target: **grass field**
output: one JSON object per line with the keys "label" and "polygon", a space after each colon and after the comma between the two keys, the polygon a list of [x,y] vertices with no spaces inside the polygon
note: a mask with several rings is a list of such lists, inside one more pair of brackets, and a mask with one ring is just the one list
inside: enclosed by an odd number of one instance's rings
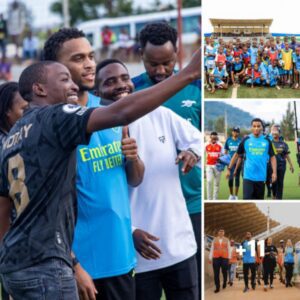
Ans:
{"label": "grass field", "polygon": [[[281,90],[277,90],[276,88],[263,87],[259,87],[251,88],[241,85],[237,90],[237,98],[284,98],[288,99],[293,98],[300,98],[300,90],[297,90],[286,87],[287,88],[281,88]],[[232,94],[232,86],[230,86],[228,90],[218,90],[213,94],[212,94],[208,91],[205,89],[204,95],[206,100],[207,99],[214,99],[227,98],[231,98]]]}
{"label": "grass field", "polygon": [[[290,172],[288,164],[287,165],[287,169],[285,174],[284,187],[283,198],[287,200],[298,199],[300,199],[300,187],[298,184],[298,177],[300,173],[300,171],[296,158],[296,149],[295,142],[286,142],[289,146],[290,150],[290,156],[295,170],[293,174]],[[222,172],[222,174],[220,187],[219,198],[221,200],[227,200],[229,197],[229,193],[228,182],[225,177],[226,173],[226,170]],[[241,186],[239,192],[238,198],[242,200],[242,177],[240,181],[241,182]],[[205,198],[206,196],[206,179],[205,181]],[[265,199],[267,199],[266,196]]]}
{"label": "grass field", "polygon": [[227,89],[229,90],[219,90],[217,89],[214,94],[211,94],[206,88],[204,92],[205,99],[212,99],[227,98],[231,98],[232,92],[232,86],[231,86]]}

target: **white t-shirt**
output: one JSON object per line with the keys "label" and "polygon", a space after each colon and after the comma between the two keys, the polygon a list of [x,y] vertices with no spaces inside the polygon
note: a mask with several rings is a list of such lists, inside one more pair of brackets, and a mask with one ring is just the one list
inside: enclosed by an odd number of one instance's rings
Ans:
{"label": "white t-shirt", "polygon": [[191,147],[200,157],[201,149],[201,133],[187,121],[165,107],[160,107],[140,119],[129,125],[129,132],[131,137],[135,138],[137,142],[139,155],[145,165],[145,172],[143,181],[137,188],[129,188],[132,219],[132,223],[133,227],[141,229],[160,238],[160,240],[154,243],[161,249],[162,253],[160,258],[156,260],[146,260],[137,253],[138,260],[136,271],[139,273],[167,267],[183,261],[194,255],[197,249],[193,230],[180,183],[178,166],[174,163],[177,156],[177,150],[186,150]]}

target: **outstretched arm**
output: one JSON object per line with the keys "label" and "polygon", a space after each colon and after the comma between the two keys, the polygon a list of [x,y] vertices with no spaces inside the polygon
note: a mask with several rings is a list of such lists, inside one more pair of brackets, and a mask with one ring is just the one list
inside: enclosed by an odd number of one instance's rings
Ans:
{"label": "outstretched arm", "polygon": [[199,49],[192,58],[189,64],[182,70],[176,74],[150,88],[143,90],[127,96],[106,107],[97,108],[90,115],[87,126],[87,133],[91,133],[95,131],[122,125],[126,125],[155,109],[187,85],[199,78],[201,73],[201,52]]}

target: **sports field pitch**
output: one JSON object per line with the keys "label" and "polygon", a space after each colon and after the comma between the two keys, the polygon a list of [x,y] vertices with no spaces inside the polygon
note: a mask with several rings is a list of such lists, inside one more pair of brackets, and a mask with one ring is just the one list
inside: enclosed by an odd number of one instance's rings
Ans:
{"label": "sports field pitch", "polygon": [[[300,98],[300,90],[287,87],[279,90],[275,88],[265,87],[256,87],[252,88],[242,85],[237,88],[237,98],[283,98],[287,99],[296,98]],[[218,90],[212,95],[206,88],[204,93],[205,99],[213,99],[228,98],[232,98],[232,91],[233,89],[231,85],[228,90]]]}
{"label": "sports field pitch", "polygon": [[[300,186],[298,185],[299,179],[298,181],[298,176],[300,176],[300,169],[297,162],[296,157],[296,147],[295,142],[287,142],[290,149],[290,156],[295,170],[293,174],[289,171],[289,166],[287,163],[287,169],[285,175],[284,186],[283,199],[289,200],[300,199]],[[225,177],[226,173],[226,168],[222,173],[220,186],[219,199],[222,200],[227,200],[229,197],[229,193],[228,182]],[[240,180],[240,184],[241,182],[238,198],[242,200],[242,176]],[[205,200],[206,198],[206,179],[205,181]],[[266,201],[267,199],[266,195],[265,197]],[[267,195],[267,190],[266,193]],[[267,198],[270,199],[272,198]]]}

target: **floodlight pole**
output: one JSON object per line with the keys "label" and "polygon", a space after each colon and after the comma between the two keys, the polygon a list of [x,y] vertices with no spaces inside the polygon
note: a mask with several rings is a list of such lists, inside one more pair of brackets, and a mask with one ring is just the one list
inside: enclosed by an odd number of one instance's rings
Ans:
{"label": "floodlight pole", "polygon": [[179,52],[178,59],[179,69],[182,69],[184,53],[183,54],[182,36],[182,31],[183,33],[182,26],[182,16],[181,12],[182,6],[182,0],[177,0],[177,8],[178,14],[177,19],[178,37],[178,54]]}
{"label": "floodlight pole", "polygon": [[69,0],[62,0],[63,10],[64,27],[68,28],[69,26],[70,28],[70,21],[69,4]]}

